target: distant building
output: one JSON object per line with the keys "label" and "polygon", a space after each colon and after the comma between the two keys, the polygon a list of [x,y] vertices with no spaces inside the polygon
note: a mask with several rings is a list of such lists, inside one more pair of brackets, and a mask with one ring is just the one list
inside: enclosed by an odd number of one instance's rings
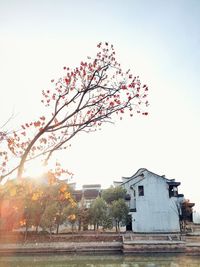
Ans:
{"label": "distant building", "polygon": [[99,184],[90,184],[86,185],[83,185],[81,190],[75,190],[75,184],[72,188],[72,194],[77,203],[78,206],[81,213],[80,215],[79,213],[79,219],[76,226],[78,230],[87,230],[91,229],[91,227],[89,223],[89,219],[88,215],[89,215],[88,211],[92,203],[97,197],[101,195],[101,185]]}
{"label": "distant building", "polygon": [[100,196],[101,189],[101,185],[99,184],[91,184],[87,185],[83,185],[81,190],[75,190],[73,191],[73,195],[79,206],[84,206],[85,208],[89,208],[92,202],[99,196]]}
{"label": "distant building", "polygon": [[129,197],[127,199],[127,203],[130,209],[130,222],[127,226],[127,230],[131,230],[138,233],[147,232],[157,233],[166,232],[180,232],[180,228],[181,224],[184,220],[192,221],[192,208],[194,204],[184,200],[184,195],[178,193],[178,187],[180,184],[180,182],[176,182],[175,179],[168,179],[164,177],[166,176],[161,176],[149,171],[144,168],[140,168],[134,175],[130,177],[122,177],[122,182],[113,183],[117,186],[121,186],[125,188]]}

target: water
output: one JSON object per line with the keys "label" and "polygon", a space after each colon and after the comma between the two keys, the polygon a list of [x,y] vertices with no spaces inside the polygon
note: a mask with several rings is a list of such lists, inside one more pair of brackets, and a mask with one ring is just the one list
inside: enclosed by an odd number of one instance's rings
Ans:
{"label": "water", "polygon": [[200,267],[200,256],[198,256],[190,257],[192,256],[174,255],[138,256],[111,255],[74,255],[50,255],[46,256],[6,256],[0,257],[0,267],[48,267]]}

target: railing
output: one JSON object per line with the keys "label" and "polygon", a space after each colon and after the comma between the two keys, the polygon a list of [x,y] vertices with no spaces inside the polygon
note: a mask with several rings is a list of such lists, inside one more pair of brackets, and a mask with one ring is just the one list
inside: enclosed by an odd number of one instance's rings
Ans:
{"label": "railing", "polygon": [[183,236],[180,234],[179,233],[175,234],[148,234],[142,233],[144,234],[129,233],[125,233],[127,234],[123,234],[122,237],[123,242],[130,241],[147,240],[162,241],[160,240],[171,241],[183,241],[185,240],[185,236]]}

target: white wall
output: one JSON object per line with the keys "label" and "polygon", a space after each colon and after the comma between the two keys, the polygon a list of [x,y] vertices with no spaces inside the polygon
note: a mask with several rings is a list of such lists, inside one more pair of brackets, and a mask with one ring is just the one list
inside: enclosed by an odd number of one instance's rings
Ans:
{"label": "white wall", "polygon": [[[177,198],[173,197],[169,198],[168,186],[165,179],[159,176],[149,172],[145,170],[144,177],[140,176],[130,181],[124,185],[127,190],[127,192],[131,194],[131,198],[130,209],[133,205],[134,200],[133,195],[133,190],[130,189],[131,184],[136,191],[136,212],[132,212],[132,227],[134,232],[180,232],[179,221],[179,216],[176,204]],[[144,186],[144,196],[138,196],[138,188],[139,184]]]}

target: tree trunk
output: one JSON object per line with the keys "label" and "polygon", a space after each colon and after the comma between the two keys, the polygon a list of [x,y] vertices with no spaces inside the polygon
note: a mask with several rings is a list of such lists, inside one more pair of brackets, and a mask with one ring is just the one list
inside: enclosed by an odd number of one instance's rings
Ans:
{"label": "tree trunk", "polygon": [[50,233],[50,241],[52,238],[52,227],[51,226],[49,227]]}
{"label": "tree trunk", "polygon": [[78,231],[81,231],[81,223],[82,225],[81,220],[79,220],[78,225]]}
{"label": "tree trunk", "polygon": [[74,242],[74,223],[72,223],[72,239]]}
{"label": "tree trunk", "polygon": [[26,223],[25,231],[24,242],[28,241],[27,240],[28,234],[28,225]]}
{"label": "tree trunk", "polygon": [[38,233],[38,229],[39,225],[36,225],[36,235]]}
{"label": "tree trunk", "polygon": [[115,222],[116,228],[116,232],[118,232],[118,230],[117,225],[118,227],[117,221]]}
{"label": "tree trunk", "polygon": [[61,224],[57,223],[56,232],[57,235],[59,232],[59,225]]}
{"label": "tree trunk", "polygon": [[119,220],[117,224],[118,228],[119,233],[120,231],[120,224]]}
{"label": "tree trunk", "polygon": [[22,156],[18,169],[17,178],[20,179],[21,179],[24,171],[24,165],[28,156],[28,155],[31,150],[31,149],[35,143],[45,131],[44,128],[42,131],[38,132],[38,133],[31,142],[26,149],[23,155]]}

